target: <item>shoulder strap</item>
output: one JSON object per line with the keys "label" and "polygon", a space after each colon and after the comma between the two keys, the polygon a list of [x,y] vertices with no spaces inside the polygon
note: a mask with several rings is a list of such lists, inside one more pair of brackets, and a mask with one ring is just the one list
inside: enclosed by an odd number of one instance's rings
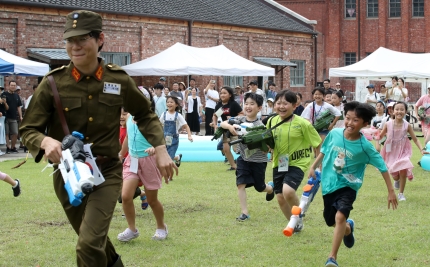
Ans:
{"label": "shoulder strap", "polygon": [[62,104],[59,95],[56,85],[55,81],[52,75],[48,75],[47,78],[50,84],[53,94],[58,113],[63,130],[63,131],[65,135],[69,135],[70,133],[64,114]]}
{"label": "shoulder strap", "polygon": [[269,131],[269,132],[273,130],[285,122],[291,119],[294,115],[295,114],[292,114],[280,122],[275,125],[276,126],[271,127],[271,121],[273,119],[272,117],[269,123],[269,127],[270,127],[267,131]]}

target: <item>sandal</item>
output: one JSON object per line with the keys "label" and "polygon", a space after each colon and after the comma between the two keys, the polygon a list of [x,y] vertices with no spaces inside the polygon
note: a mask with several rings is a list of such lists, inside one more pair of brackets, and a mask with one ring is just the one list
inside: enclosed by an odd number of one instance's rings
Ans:
{"label": "sandal", "polygon": [[144,201],[148,199],[147,198],[146,195],[143,196],[139,198],[142,200],[141,206],[142,210],[146,210],[147,209],[149,204],[148,204],[147,200],[145,203]]}

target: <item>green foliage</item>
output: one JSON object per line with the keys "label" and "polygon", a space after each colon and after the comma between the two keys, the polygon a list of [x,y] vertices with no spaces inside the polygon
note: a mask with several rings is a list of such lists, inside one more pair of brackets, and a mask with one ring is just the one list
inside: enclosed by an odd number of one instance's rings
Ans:
{"label": "green foliage", "polygon": [[[243,223],[234,221],[240,212],[234,173],[225,171],[229,166],[222,163],[194,163],[182,162],[180,173],[169,185],[164,184],[158,195],[165,208],[165,220],[169,228],[169,236],[167,240],[160,242],[150,240],[155,231],[155,221],[150,208],[145,211],[141,211],[139,200],[135,201],[137,213],[136,223],[142,236],[128,243],[121,243],[115,237],[128,226],[122,215],[122,207],[117,205],[112,222],[109,235],[126,266],[323,266],[330,251],[333,229],[326,226],[322,216],[323,206],[320,191],[308,211],[303,232],[290,238],[283,236],[282,231],[287,223],[275,200],[266,203],[264,193],[258,193],[252,188],[247,189],[249,207],[251,219]],[[356,243],[352,249],[347,249],[342,243],[338,256],[340,266],[430,266],[428,234],[429,210],[430,203],[427,194],[429,174],[417,166],[414,170],[415,180],[407,183],[405,191],[407,202],[400,202],[397,211],[387,210],[387,191],[382,177],[373,166],[368,166],[363,187],[359,192],[351,216],[356,222]],[[1,217],[0,266],[75,266],[75,248],[77,237],[66,218],[52,188],[52,167],[41,173],[44,164],[36,164],[30,160],[18,169],[10,170],[21,160],[0,162],[1,170],[22,181],[22,195],[14,199],[9,185],[0,182]],[[421,157],[415,145],[412,161],[415,165]],[[272,170],[269,166],[266,174],[267,182],[271,180]]]}

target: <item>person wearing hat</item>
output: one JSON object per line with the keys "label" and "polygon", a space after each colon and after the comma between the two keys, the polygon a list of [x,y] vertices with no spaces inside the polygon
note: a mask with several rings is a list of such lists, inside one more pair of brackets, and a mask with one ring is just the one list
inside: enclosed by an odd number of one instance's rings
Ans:
{"label": "person wearing hat", "polygon": [[[58,68],[52,71],[43,79],[34,95],[20,129],[21,136],[36,162],[40,161],[44,154],[57,168],[61,155],[61,142],[65,136],[48,77],[52,76],[58,92],[66,122],[70,131],[78,131],[84,135],[83,143],[91,144],[91,149],[97,165],[105,180],[94,188],[94,191],[86,195],[79,206],[71,206],[60,171],[54,173],[53,181],[56,194],[73,228],[79,237],[76,246],[77,266],[112,266],[116,267],[123,266],[121,259],[107,235],[117,200],[121,192],[122,178],[122,164],[119,158],[120,145],[118,141],[119,133],[118,121],[120,120],[121,106],[133,116],[139,130],[155,149],[157,166],[167,182],[177,168],[167,153],[162,127],[156,114],[152,111],[150,102],[139,90],[133,80],[119,66],[106,63],[97,55],[107,41],[102,29],[102,16],[91,11],[79,10],[67,14],[63,37],[67,53],[71,59],[69,65]],[[47,135],[44,134],[45,129],[49,129]]]}
{"label": "person wearing hat", "polygon": [[374,107],[376,107],[376,103],[380,100],[380,98],[379,94],[375,92],[373,84],[369,84],[366,88],[368,89],[368,93],[366,95],[366,100],[365,102],[370,105]]}
{"label": "person wearing hat", "polygon": [[160,77],[159,82],[161,84],[164,86],[166,86],[166,83],[165,85],[166,81],[166,78],[164,77]]}

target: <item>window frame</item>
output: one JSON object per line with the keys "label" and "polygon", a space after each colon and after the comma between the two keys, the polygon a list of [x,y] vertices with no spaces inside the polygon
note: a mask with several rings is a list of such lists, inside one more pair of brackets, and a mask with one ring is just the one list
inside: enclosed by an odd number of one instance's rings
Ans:
{"label": "window frame", "polygon": [[[344,55],[344,66],[348,66],[356,63],[357,61],[357,53],[355,52],[345,52]],[[354,61],[352,60],[353,58],[354,60]],[[348,62],[349,64],[346,63]]]}
{"label": "window frame", "polygon": [[290,60],[291,63],[293,63],[297,64],[297,67],[290,67],[290,87],[301,87],[306,86],[306,60]]}
{"label": "window frame", "polygon": [[[401,0],[389,0],[389,7],[388,12],[389,18],[400,18],[401,16]],[[392,8],[394,8],[398,9],[398,15],[397,12],[396,10],[393,16],[392,14]],[[392,7],[392,5],[398,5],[398,7]]]}
{"label": "window frame", "polygon": [[[424,17],[424,5],[425,1],[423,0],[412,0],[412,17]],[[422,4],[422,6],[421,7],[417,7],[415,6],[420,4]],[[415,13],[419,13],[417,12],[421,13],[419,15],[415,15]],[[417,8],[417,9],[422,9],[420,10],[416,10],[418,11],[414,10]],[[419,3],[416,3],[417,2]]]}
{"label": "window frame", "polygon": [[[346,19],[355,19],[357,14],[357,1],[355,0],[344,0],[345,16]],[[354,8],[354,12],[352,16],[349,15],[348,10],[350,8]]]}
{"label": "window frame", "polygon": [[[378,18],[379,16],[379,1],[377,0],[367,0],[367,3],[366,8],[367,8],[366,12],[367,18]],[[371,13],[369,12],[370,6],[373,10],[371,12],[372,15],[368,15]],[[376,8],[376,12],[375,10]]]}
{"label": "window frame", "polygon": [[243,88],[243,76],[223,76],[223,84],[224,86],[228,86],[232,88],[234,88],[239,85],[240,86]]}
{"label": "window frame", "polygon": [[[123,52],[102,52],[101,50],[100,55],[103,59],[104,59],[105,63],[111,63],[115,64],[119,66],[123,66],[128,65],[131,63],[131,53]],[[114,60],[109,60],[105,59],[108,57],[112,57],[113,59]],[[118,56],[119,58],[124,57],[123,61],[122,59],[118,60]],[[117,59],[114,58],[116,57]]]}

